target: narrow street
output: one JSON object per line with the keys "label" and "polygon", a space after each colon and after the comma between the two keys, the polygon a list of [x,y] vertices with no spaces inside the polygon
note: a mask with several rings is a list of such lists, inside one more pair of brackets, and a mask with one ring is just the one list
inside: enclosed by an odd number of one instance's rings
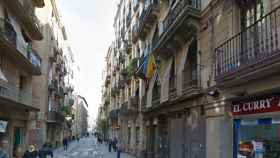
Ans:
{"label": "narrow street", "polygon": [[[54,158],[78,158],[76,157],[83,158],[117,158],[117,154],[118,153],[114,152],[109,153],[108,150],[107,146],[104,144],[97,144],[95,137],[90,137],[88,138],[84,138],[82,139],[78,142],[73,142],[70,144],[67,152],[63,151],[63,148],[60,148],[54,151]],[[135,158],[132,156],[128,155],[124,153],[122,153],[121,156],[121,158]]]}

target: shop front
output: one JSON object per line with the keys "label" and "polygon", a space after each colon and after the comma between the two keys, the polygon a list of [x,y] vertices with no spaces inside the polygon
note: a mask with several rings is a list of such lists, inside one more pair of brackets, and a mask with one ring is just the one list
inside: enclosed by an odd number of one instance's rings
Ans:
{"label": "shop front", "polygon": [[280,95],[273,95],[271,96],[264,96],[252,97],[249,99],[233,102],[232,107],[232,113],[234,118],[233,125],[234,134],[233,151],[233,157],[236,158],[280,158]]}

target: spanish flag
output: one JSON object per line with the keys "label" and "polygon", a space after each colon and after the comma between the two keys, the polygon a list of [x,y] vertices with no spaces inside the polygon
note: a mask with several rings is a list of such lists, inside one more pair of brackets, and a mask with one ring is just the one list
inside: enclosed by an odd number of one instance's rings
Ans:
{"label": "spanish flag", "polygon": [[136,72],[135,75],[141,78],[142,79],[146,80],[150,80],[153,76],[156,70],[156,63],[155,58],[153,54],[149,55],[148,55],[142,58],[142,60],[140,60],[141,63]]}

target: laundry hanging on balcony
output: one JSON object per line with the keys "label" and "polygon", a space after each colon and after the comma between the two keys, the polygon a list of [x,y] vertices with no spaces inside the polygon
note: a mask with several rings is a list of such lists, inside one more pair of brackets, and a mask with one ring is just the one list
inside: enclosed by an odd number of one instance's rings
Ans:
{"label": "laundry hanging on balcony", "polygon": [[155,58],[153,54],[151,54],[146,56],[145,56],[142,60],[139,67],[137,69],[135,75],[136,76],[144,80],[149,80],[153,77],[156,72],[157,68],[157,66]]}

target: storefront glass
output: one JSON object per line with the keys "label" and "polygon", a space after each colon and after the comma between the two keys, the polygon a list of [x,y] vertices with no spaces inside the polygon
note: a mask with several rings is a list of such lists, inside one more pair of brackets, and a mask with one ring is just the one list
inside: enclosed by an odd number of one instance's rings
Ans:
{"label": "storefront glass", "polygon": [[279,121],[275,121],[269,118],[267,119],[245,120],[235,120],[234,125],[234,157],[237,158],[280,158],[280,123]]}

